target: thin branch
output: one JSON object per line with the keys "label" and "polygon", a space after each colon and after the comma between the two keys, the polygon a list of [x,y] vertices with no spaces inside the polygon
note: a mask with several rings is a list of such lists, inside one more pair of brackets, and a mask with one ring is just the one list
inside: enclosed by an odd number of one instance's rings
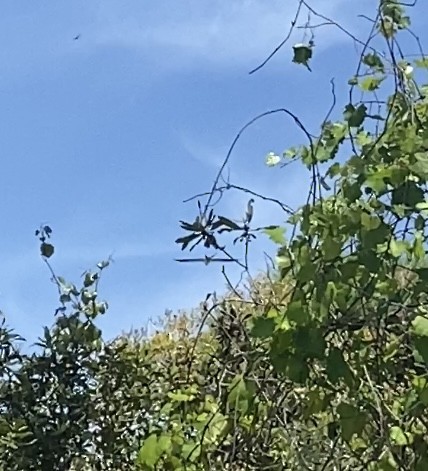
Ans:
{"label": "thin branch", "polygon": [[249,72],[250,75],[256,72],[266,65],[274,56],[287,42],[291,36],[292,33],[294,29],[299,16],[303,4],[304,4],[303,0],[299,0],[299,3],[293,20],[292,20],[290,28],[288,33],[284,39],[281,42],[261,64]]}

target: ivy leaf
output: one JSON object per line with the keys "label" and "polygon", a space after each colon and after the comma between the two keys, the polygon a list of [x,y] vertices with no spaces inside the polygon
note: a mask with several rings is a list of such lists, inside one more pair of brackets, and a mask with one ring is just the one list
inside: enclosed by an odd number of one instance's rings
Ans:
{"label": "ivy leaf", "polygon": [[342,436],[345,441],[350,441],[354,434],[359,435],[362,431],[366,425],[367,419],[364,413],[360,411],[354,406],[346,403],[342,403],[338,406],[337,410],[340,416],[340,423],[342,431]]}
{"label": "ivy leaf", "polygon": [[309,319],[309,314],[307,308],[302,305],[301,301],[293,301],[287,306],[286,313],[286,318],[290,321],[294,322],[297,325],[305,325]]}
{"label": "ivy leaf", "polygon": [[275,329],[275,321],[271,318],[259,317],[255,319],[253,327],[251,331],[251,335],[255,338],[260,338],[262,339],[270,337],[273,333]]}

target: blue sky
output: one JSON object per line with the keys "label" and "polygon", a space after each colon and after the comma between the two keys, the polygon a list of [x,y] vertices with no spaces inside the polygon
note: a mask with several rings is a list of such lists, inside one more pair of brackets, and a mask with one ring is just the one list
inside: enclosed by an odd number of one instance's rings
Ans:
{"label": "blue sky", "polygon": [[[297,113],[308,127],[315,131],[330,103],[330,78],[335,77],[339,99],[346,91],[346,80],[353,74],[356,58],[353,43],[333,27],[317,29],[313,73],[291,63],[291,44],[302,41],[303,31],[297,31],[288,45],[262,71],[250,76],[247,72],[263,60],[285,35],[295,10],[289,1],[239,0],[235,2],[190,0],[156,2],[145,0],[109,0],[37,2],[3,2],[0,20],[0,141],[3,167],[0,176],[2,235],[0,277],[0,306],[12,327],[33,341],[41,332],[41,325],[51,325],[58,295],[40,258],[34,231],[42,222],[53,226],[56,252],[52,262],[58,274],[78,283],[81,273],[112,253],[115,261],[106,273],[99,294],[110,302],[110,311],[100,322],[108,338],[132,327],[146,326],[148,319],[161,315],[166,308],[188,308],[197,304],[209,290],[223,290],[224,282],[218,265],[179,264],[173,259],[181,254],[173,240],[182,235],[177,220],[192,220],[197,212],[195,204],[182,204],[182,200],[208,188],[237,130],[253,116],[266,110],[284,106]],[[279,116],[257,123],[238,143],[230,167],[232,181],[295,206],[302,201],[309,177],[299,166],[282,170],[265,168],[264,157],[270,151],[281,151],[302,141],[291,121]],[[373,1],[313,0],[312,5],[362,37],[369,24],[355,15],[372,11]],[[273,208],[256,201],[255,225],[280,223],[284,217]],[[243,215],[247,196],[233,193],[221,205],[223,211],[238,220]],[[253,271],[263,268],[263,249],[273,254],[274,247],[265,242],[254,245]],[[415,29],[421,34],[428,7],[421,4],[417,6]]]}

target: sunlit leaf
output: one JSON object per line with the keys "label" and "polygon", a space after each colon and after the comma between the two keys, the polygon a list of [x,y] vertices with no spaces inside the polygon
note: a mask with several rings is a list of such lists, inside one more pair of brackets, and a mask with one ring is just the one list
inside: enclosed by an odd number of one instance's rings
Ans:
{"label": "sunlit leaf", "polygon": [[266,160],[266,165],[270,167],[276,166],[281,161],[281,157],[278,155],[272,152],[270,152],[266,157],[265,162]]}
{"label": "sunlit leaf", "polygon": [[270,240],[276,244],[280,245],[284,245],[286,241],[284,236],[285,232],[285,227],[277,226],[269,226],[264,229],[263,232],[268,236]]}

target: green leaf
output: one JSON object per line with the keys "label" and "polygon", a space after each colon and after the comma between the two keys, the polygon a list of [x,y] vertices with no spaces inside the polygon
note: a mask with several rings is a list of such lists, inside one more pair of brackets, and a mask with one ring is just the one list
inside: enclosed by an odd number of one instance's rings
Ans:
{"label": "green leaf", "polygon": [[393,257],[397,258],[401,257],[404,253],[407,253],[408,247],[407,242],[405,241],[398,240],[393,238],[390,242],[389,248],[391,253]]}
{"label": "green leaf", "polygon": [[419,177],[424,180],[428,180],[428,156],[424,153],[415,153],[414,155],[416,158],[416,162],[413,164],[409,165],[409,169],[415,174]]}
{"label": "green leaf", "polygon": [[309,368],[305,359],[297,355],[294,355],[287,358],[284,363],[285,369],[285,375],[292,381],[296,383],[304,384],[309,376]]}
{"label": "green leaf", "polygon": [[[416,67],[428,69],[428,57],[423,57],[422,59],[418,59],[414,61],[414,63]],[[428,467],[427,468],[428,470]]]}
{"label": "green leaf", "polygon": [[382,264],[382,260],[377,253],[373,250],[361,250],[358,254],[358,259],[359,263],[365,267],[370,273],[377,273]]}
{"label": "green leaf", "polygon": [[428,337],[428,318],[424,316],[417,316],[412,322],[412,332],[416,335],[420,336],[421,337]]}
{"label": "green leaf", "polygon": [[324,240],[322,247],[322,250],[326,261],[330,261],[335,259],[340,256],[342,248],[342,243],[330,237],[329,237]]}
{"label": "green leaf", "polygon": [[340,378],[343,378],[348,385],[352,385],[353,377],[351,371],[347,363],[345,362],[342,351],[336,347],[333,347],[330,352],[327,359],[327,375],[330,381],[334,384],[338,382]]}
{"label": "green leaf", "polygon": [[350,441],[354,434],[359,435],[364,428],[367,422],[367,418],[365,414],[352,405],[346,403],[342,403],[338,406],[337,410],[340,416],[340,423],[342,431],[342,436],[345,441]]}
{"label": "green leaf", "polygon": [[368,468],[368,471],[398,471],[399,468],[391,452],[387,449],[375,463],[371,463]]}
{"label": "green leaf", "polygon": [[286,241],[284,236],[285,232],[285,227],[277,226],[269,226],[264,229],[263,232],[268,236],[270,240],[276,244],[281,245],[285,245]]}
{"label": "green leaf", "polygon": [[342,190],[344,198],[350,202],[354,202],[356,200],[361,197],[362,194],[360,186],[357,182],[352,183],[346,182],[345,181],[342,187]]}
{"label": "green leaf", "polygon": [[54,251],[54,246],[51,244],[44,242],[43,242],[40,247],[42,257],[50,258],[53,255]]}
{"label": "green leaf", "polygon": [[307,261],[306,263],[301,266],[295,276],[297,281],[303,282],[307,282],[313,279],[314,274],[316,271],[317,265],[311,261]]}
{"label": "green leaf", "polygon": [[428,201],[424,201],[416,204],[415,208],[421,211],[428,211]]}
{"label": "green leaf", "polygon": [[293,322],[298,325],[302,325],[306,324],[309,319],[309,315],[307,307],[302,305],[301,301],[293,301],[287,306],[285,315],[288,320]]}
{"label": "green leaf", "polygon": [[392,195],[391,201],[393,205],[399,205],[401,204],[413,208],[417,207],[418,203],[424,202],[424,191],[413,182],[406,182],[406,183],[397,188],[393,190]]}
{"label": "green leaf", "polygon": [[305,404],[304,413],[305,418],[308,418],[315,414],[325,411],[328,406],[328,397],[324,393],[317,389],[310,391],[306,394],[305,400]]}
{"label": "green leaf", "polygon": [[311,70],[309,66],[309,61],[312,57],[312,46],[308,44],[304,44],[300,43],[299,44],[295,44],[293,47],[293,62],[299,64],[301,64],[305,66],[310,70]]}
{"label": "green leaf", "polygon": [[392,442],[399,446],[403,446],[410,445],[413,441],[413,437],[410,433],[404,432],[401,428],[397,426],[393,426],[390,430],[390,438]]}
{"label": "green leaf", "polygon": [[[198,459],[201,453],[202,449],[201,445],[199,443],[191,442],[189,443],[185,443],[182,448],[182,453],[184,458],[189,461],[194,462]],[[188,468],[182,468],[184,470]]]}
{"label": "green leaf", "polygon": [[170,454],[172,450],[172,444],[171,437],[168,435],[161,435],[158,440],[157,445],[158,452],[160,456],[164,453]]}
{"label": "green leaf", "polygon": [[426,255],[424,245],[424,240],[422,232],[416,232],[415,234],[414,241],[412,249],[413,254],[417,261],[418,260],[422,260],[424,259]]}
{"label": "green leaf", "polygon": [[94,274],[90,273],[86,273],[85,276],[84,281],[83,283],[84,287],[89,287],[94,284],[98,277]]}
{"label": "green leaf", "polygon": [[273,333],[275,329],[275,321],[271,318],[259,317],[255,319],[253,327],[251,331],[252,337],[257,338],[262,338],[262,339],[270,337]]}
{"label": "green leaf", "polygon": [[[415,220],[415,229],[419,231],[423,231],[425,227],[425,220],[423,216],[420,215],[419,214]],[[427,207],[428,209],[428,204]]]}
{"label": "green leaf", "polygon": [[143,445],[139,451],[138,460],[139,464],[145,465],[150,468],[154,468],[159,458],[158,448],[157,446],[158,442],[156,434],[151,434],[148,438],[144,440]]}
{"label": "green leaf", "polygon": [[191,401],[195,398],[194,394],[179,391],[177,392],[168,392],[167,395],[172,401],[177,402],[187,402]]}
{"label": "green leaf", "polygon": [[378,89],[383,80],[385,80],[385,77],[380,77],[370,76],[372,77],[367,77],[362,81],[359,83],[359,87],[364,91],[372,92]]}
{"label": "green leaf", "polygon": [[366,229],[371,230],[376,229],[380,226],[381,222],[380,218],[378,216],[374,216],[365,212],[361,212],[361,223]]}
{"label": "green leaf", "polygon": [[228,396],[227,400],[229,405],[236,410],[242,413],[246,412],[248,408],[248,404],[249,400],[253,397],[254,393],[253,389],[250,385],[244,378],[242,374],[238,374],[232,381],[228,389]]}
{"label": "green leaf", "polygon": [[383,192],[386,188],[385,177],[386,177],[384,173],[379,172],[379,173],[368,175],[366,179],[365,183],[367,187],[368,188],[379,194]]}
{"label": "green leaf", "polygon": [[296,350],[304,359],[309,358],[316,358],[320,359],[324,357],[325,352],[326,344],[322,331],[319,329],[304,327],[299,327],[294,334],[294,339]]}
{"label": "green leaf", "polygon": [[428,455],[424,455],[426,456],[421,456],[418,460],[416,464],[415,471],[424,471],[428,470]]}
{"label": "green leaf", "polygon": [[388,239],[390,236],[390,226],[382,222],[377,229],[362,232],[362,242],[365,249],[372,249],[376,248],[379,244],[383,244],[388,241]]}
{"label": "green leaf", "polygon": [[367,107],[363,104],[359,105],[356,109],[351,103],[345,106],[344,117],[350,127],[360,127],[363,123],[367,115]]}
{"label": "green leaf", "polygon": [[377,53],[370,53],[363,56],[362,62],[366,65],[370,67],[375,70],[382,72],[384,71],[384,66],[383,62],[380,57]]}
{"label": "green leaf", "polygon": [[413,342],[416,350],[413,353],[417,362],[424,362],[427,366],[428,364],[428,338],[425,336],[415,336]]}

